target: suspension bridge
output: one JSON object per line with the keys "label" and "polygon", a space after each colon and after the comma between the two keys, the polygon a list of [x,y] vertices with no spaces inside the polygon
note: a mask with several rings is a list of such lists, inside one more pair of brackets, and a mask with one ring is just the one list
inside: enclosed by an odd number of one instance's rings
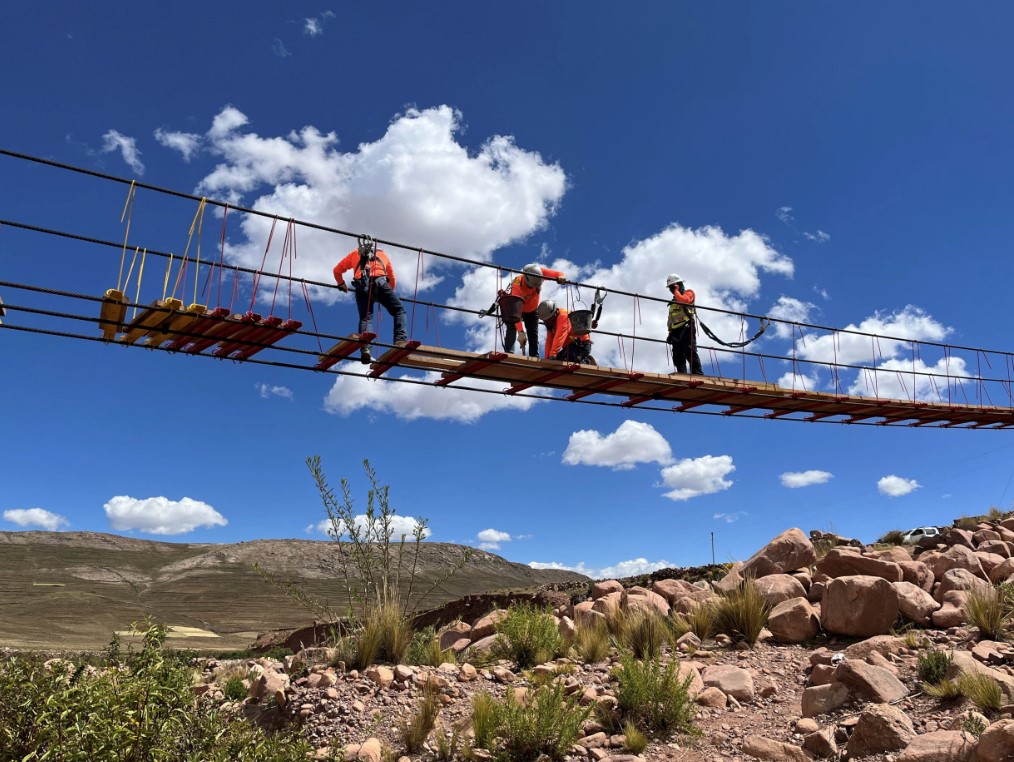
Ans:
{"label": "suspension bridge", "polygon": [[[290,218],[0,148],[0,157],[128,186],[121,222],[126,228],[121,242],[9,219],[0,211],[0,230],[19,231],[16,244],[0,239],[0,260],[20,252],[3,250],[28,239],[33,251],[42,248],[34,239],[59,239],[119,265],[115,286],[100,294],[4,279],[0,269],[0,329],[312,372],[583,404],[721,416],[855,425],[998,430],[1014,427],[1014,353],[837,328],[697,305],[700,316],[715,314],[739,320],[743,339],[749,320],[780,325],[779,336],[791,336],[791,350],[780,354],[715,343],[699,343],[699,351],[710,360],[710,374],[692,375],[638,371],[634,363],[638,343],[663,344],[663,339],[605,330],[592,331],[599,340],[616,340],[626,367],[615,368],[512,355],[495,346],[483,353],[440,346],[438,314],[448,311],[480,315],[478,310],[418,298],[425,258],[440,258],[466,265],[516,273],[512,268],[377,238],[385,250],[401,250],[417,257],[415,292],[401,297],[411,310],[409,341],[396,345],[382,343],[375,334],[335,335],[319,330],[310,295],[336,288],[334,283],[293,276],[297,232],[302,229],[355,241],[357,233]],[[197,203],[183,255],[141,247],[130,241],[131,217],[139,190]],[[260,269],[225,262],[226,223],[234,215],[251,215],[272,221]],[[205,208],[222,209],[222,228],[216,257],[200,256]],[[615,295],[636,310],[641,302],[668,301],[594,284],[573,284]],[[155,269],[162,296],[141,301],[143,273]],[[791,367],[792,387],[781,386],[766,379],[768,364]],[[367,367],[354,356],[366,344],[385,350]],[[276,233],[283,240],[277,269],[265,269]],[[426,339],[415,339],[416,309],[425,311]],[[827,375],[826,389],[805,388],[816,372]],[[241,280],[252,291],[249,304],[237,305]],[[881,348],[885,343],[911,356],[903,362]],[[801,350],[821,343],[828,358]],[[858,345],[870,346],[869,359],[856,359]],[[393,369],[424,371],[421,375],[392,374]],[[881,387],[900,393],[881,396]],[[428,339],[431,324],[437,340]]]}

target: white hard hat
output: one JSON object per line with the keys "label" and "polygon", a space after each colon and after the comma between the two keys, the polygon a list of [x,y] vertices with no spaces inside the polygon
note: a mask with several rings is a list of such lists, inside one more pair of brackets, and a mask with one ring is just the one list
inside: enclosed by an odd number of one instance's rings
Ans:
{"label": "white hard hat", "polygon": [[542,268],[537,264],[531,263],[525,265],[522,269],[523,276],[528,286],[532,288],[540,288],[543,281],[543,277]]}
{"label": "white hard hat", "polygon": [[666,284],[667,288],[671,288],[674,285],[683,282],[683,279],[679,275],[675,274],[670,274],[666,280]]}
{"label": "white hard hat", "polygon": [[537,309],[537,313],[539,321],[548,321],[557,313],[557,307],[554,300],[545,300],[540,303]]}

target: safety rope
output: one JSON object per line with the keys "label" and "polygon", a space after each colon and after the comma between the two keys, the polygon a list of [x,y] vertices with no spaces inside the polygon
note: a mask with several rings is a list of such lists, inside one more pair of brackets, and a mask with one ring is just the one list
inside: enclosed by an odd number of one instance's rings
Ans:
{"label": "safety rope", "polygon": [[761,317],[759,330],[748,340],[736,342],[726,342],[717,337],[707,325],[698,317],[697,322],[705,334],[711,339],[721,345],[732,348],[740,348],[748,345],[760,337],[766,330],[771,321]]}
{"label": "safety rope", "polygon": [[117,284],[117,291],[121,291],[121,283],[127,246],[132,218],[136,186],[132,180],[128,192],[123,211],[121,214],[121,225],[124,221],[124,217],[126,217],[126,225]]}

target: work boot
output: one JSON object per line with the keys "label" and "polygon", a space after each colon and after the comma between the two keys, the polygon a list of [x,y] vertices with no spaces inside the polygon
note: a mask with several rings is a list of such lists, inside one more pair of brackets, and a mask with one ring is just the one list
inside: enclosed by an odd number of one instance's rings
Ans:
{"label": "work boot", "polygon": [[372,361],[372,356],[370,348],[368,346],[361,349],[360,359],[363,364],[370,364]]}

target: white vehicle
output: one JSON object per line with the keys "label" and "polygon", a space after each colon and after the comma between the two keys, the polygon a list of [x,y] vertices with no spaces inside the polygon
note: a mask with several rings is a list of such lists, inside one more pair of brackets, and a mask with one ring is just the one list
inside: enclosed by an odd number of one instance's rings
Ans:
{"label": "white vehicle", "polygon": [[924,537],[939,537],[943,533],[936,527],[929,526],[925,527],[921,527],[909,530],[902,535],[904,544],[916,544]]}

